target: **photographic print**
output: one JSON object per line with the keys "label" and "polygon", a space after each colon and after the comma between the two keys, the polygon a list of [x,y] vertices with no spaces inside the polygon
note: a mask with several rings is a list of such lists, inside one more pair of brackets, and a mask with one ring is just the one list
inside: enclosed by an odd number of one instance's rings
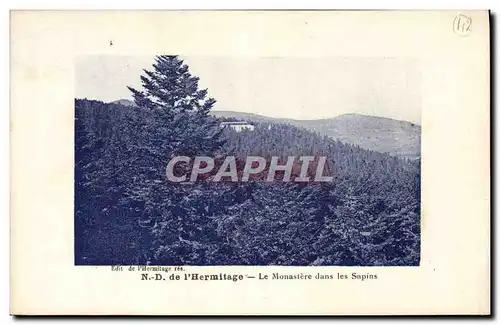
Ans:
{"label": "photographic print", "polygon": [[169,265],[398,266],[418,266],[420,258],[420,144],[421,81],[419,61],[407,58],[367,57],[286,58],[185,57],[176,55],[159,55],[154,57],[104,56],[79,57],[76,63],[75,134],[75,265]]}
{"label": "photographic print", "polygon": [[487,11],[119,11],[20,10],[11,12],[10,130],[11,146],[11,251],[10,284],[11,314],[18,315],[484,315],[490,314],[490,74],[489,19]]}

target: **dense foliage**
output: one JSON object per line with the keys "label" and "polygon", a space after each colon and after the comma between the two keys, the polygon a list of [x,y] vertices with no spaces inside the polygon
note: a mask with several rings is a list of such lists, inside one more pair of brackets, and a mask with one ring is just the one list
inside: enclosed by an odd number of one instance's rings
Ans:
{"label": "dense foliage", "polygon": [[[153,70],[142,75],[143,90],[131,89],[137,106],[126,106],[83,99],[75,100],[75,263],[94,265],[138,264],[169,265],[418,265],[420,253],[420,162],[366,150],[289,125],[254,122],[255,130],[241,132],[220,128],[220,120],[209,114],[215,101],[207,96],[207,91],[198,89],[198,78],[191,75],[186,64],[174,56],[161,56],[156,59]],[[175,155],[223,156],[229,154],[244,157],[250,155],[277,156],[326,155],[335,180],[328,184],[302,185],[278,182],[216,183],[205,181],[182,185],[167,182],[164,170],[169,159]]]}

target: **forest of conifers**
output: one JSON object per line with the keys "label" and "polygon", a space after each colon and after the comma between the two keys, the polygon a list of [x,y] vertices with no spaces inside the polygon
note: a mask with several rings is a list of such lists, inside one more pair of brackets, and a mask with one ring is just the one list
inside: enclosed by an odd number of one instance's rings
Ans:
{"label": "forest of conifers", "polygon": [[[214,117],[209,113],[216,101],[208,97],[207,91],[198,89],[198,78],[191,75],[187,65],[176,56],[158,56],[152,71],[144,71],[141,90],[130,88],[136,105],[129,106],[84,99],[75,99],[75,264],[80,265],[326,265],[353,266],[399,266],[418,265],[420,258],[420,161],[398,157],[363,149],[291,125],[255,123],[255,129],[240,132],[220,127],[221,118]],[[272,182],[216,182],[200,181],[187,185],[168,183],[164,169],[173,155],[235,156],[302,156],[326,156],[334,179],[329,183],[304,186],[294,183]]]}

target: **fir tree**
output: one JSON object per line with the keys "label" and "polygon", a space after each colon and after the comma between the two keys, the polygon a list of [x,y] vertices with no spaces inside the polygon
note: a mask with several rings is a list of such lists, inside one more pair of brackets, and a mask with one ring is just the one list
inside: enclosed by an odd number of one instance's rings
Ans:
{"label": "fir tree", "polygon": [[[201,225],[207,226],[208,218],[192,212],[194,204],[204,204],[197,198],[191,199],[195,185],[188,188],[166,182],[165,168],[170,158],[176,155],[190,156],[201,155],[213,156],[224,142],[218,121],[208,113],[216,101],[207,97],[207,90],[198,88],[199,77],[192,76],[187,65],[176,56],[157,56],[152,71],[144,70],[144,74],[141,78],[143,90],[139,90],[129,87],[134,97],[138,112],[134,125],[135,138],[131,150],[133,156],[131,161],[134,171],[129,192],[135,201],[144,202],[142,218],[151,225],[151,249],[147,255],[150,262],[168,255],[168,260],[161,261],[170,264],[180,264],[198,261],[203,254],[199,252],[199,245],[195,243],[189,246],[197,236]],[[194,247],[195,251],[187,255],[186,251]]]}
{"label": "fir tree", "polygon": [[155,133],[162,132],[171,142],[173,151],[177,154],[211,153],[218,149],[224,142],[220,139],[221,131],[218,127],[218,121],[208,114],[215,103],[215,99],[207,97],[207,89],[198,89],[199,77],[192,76],[187,65],[177,56],[168,56],[164,55],[156,57],[152,71],[144,70],[145,75],[141,76],[143,90],[139,90],[129,87],[133,95],[136,105],[141,109],[152,111],[154,125],[149,125],[148,129],[160,127]]}

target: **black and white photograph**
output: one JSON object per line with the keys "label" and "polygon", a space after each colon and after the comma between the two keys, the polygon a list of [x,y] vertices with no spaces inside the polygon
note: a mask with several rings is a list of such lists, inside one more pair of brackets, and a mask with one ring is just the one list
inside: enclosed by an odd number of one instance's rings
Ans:
{"label": "black and white photograph", "polygon": [[421,72],[418,60],[398,57],[250,58],[220,57],[186,57],[175,55],[158,55],[150,57],[118,56],[88,56],[77,58],[75,72],[75,208],[75,265],[167,265],[400,266],[420,266],[420,156]]}

